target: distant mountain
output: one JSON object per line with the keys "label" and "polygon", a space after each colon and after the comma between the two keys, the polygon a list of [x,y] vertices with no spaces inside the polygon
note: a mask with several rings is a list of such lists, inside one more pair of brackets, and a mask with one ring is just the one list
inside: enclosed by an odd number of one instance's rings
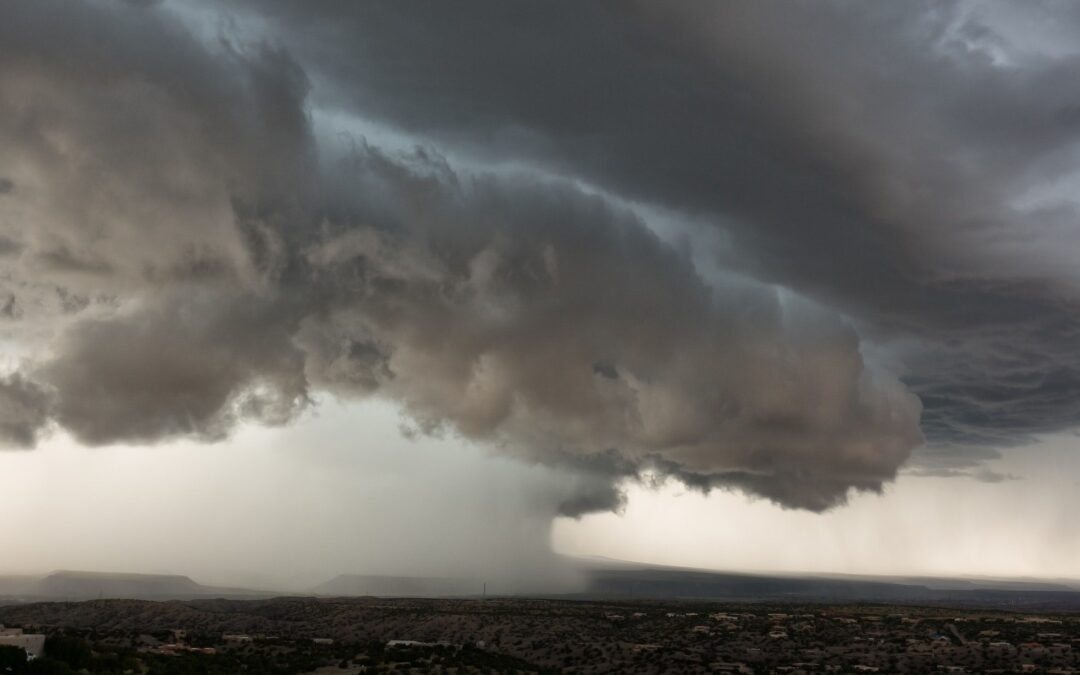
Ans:
{"label": "distant mountain", "polygon": [[178,597],[202,595],[205,589],[188,577],[179,575],[128,574],[71,571],[57,571],[41,579],[35,587],[36,593],[41,596],[80,599],[103,597],[116,598],[125,598]]}
{"label": "distant mountain", "polygon": [[[1080,608],[1080,590],[1066,582],[1019,579],[968,579],[834,575],[766,575],[659,566],[600,558],[585,558],[572,560],[584,578],[584,587],[575,592],[546,594],[550,596],[595,600],[708,600],[750,602],[873,603],[944,605],[1010,608]],[[417,598],[477,597],[483,592],[482,581],[467,579],[346,574],[310,589],[311,594],[327,597],[359,597],[363,596]]]}
{"label": "distant mountain", "polygon": [[76,571],[57,571],[42,577],[21,576],[17,577],[0,577],[0,597],[19,600],[82,600],[99,598],[164,600],[173,599],[269,597],[276,594],[247,589],[204,586],[186,576]]}
{"label": "distant mountain", "polygon": [[395,576],[345,574],[312,588],[311,593],[322,596],[347,597],[367,596],[388,597],[426,597],[430,598],[478,596],[482,594],[484,589],[483,582],[476,580],[452,578]]}
{"label": "distant mountain", "polygon": [[991,590],[1014,591],[1050,591],[1063,592],[1080,591],[1080,583],[1049,580],[984,578],[980,577],[966,578],[931,577],[882,577],[839,575],[822,575],[822,578],[868,580],[874,580],[924,586],[933,590]]}
{"label": "distant mountain", "polygon": [[1057,607],[1080,608],[1080,588],[1067,582],[976,578],[966,579],[840,575],[767,575],[722,572],[687,568],[656,566],[614,560],[590,558],[581,560],[581,567],[586,579],[586,589],[574,596],[592,599],[682,599],[765,602],[850,602],[1002,607]]}
{"label": "distant mountain", "polygon": [[[600,558],[570,560],[580,571],[585,583],[578,591],[545,595],[595,600],[647,599],[654,600],[705,600],[761,602],[886,603],[1044,609],[1055,608],[1080,609],[1080,588],[1075,581],[1023,579],[900,577],[841,575],[749,574],[652,565]],[[270,598],[281,593],[240,588],[205,586],[186,576],[72,571],[59,571],[43,576],[0,576],[0,604],[40,601],[106,599],[176,600]],[[331,597],[467,598],[480,596],[486,590],[480,579],[353,574],[345,574],[307,590],[312,595]]]}

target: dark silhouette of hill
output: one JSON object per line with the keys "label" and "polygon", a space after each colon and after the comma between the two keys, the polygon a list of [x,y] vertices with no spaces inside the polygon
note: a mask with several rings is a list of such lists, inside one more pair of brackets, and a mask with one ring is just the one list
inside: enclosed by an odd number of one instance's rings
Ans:
{"label": "dark silhouette of hill", "polygon": [[[1033,608],[1080,608],[1080,591],[1075,582],[1025,579],[883,577],[844,575],[773,575],[726,572],[650,565],[598,558],[576,560],[584,583],[573,591],[552,591],[546,596],[604,600],[649,599],[840,603],[851,602]],[[282,592],[208,586],[182,575],[58,571],[44,576],[0,576],[0,604],[55,600],[72,601],[98,599],[191,600],[210,598],[270,598]],[[465,598],[484,594],[484,580],[463,578],[345,574],[309,589],[305,593],[323,597]],[[493,594],[506,594],[495,587],[488,587]]]}
{"label": "dark silhouette of hill", "polygon": [[795,602],[857,602],[1005,607],[1012,606],[1037,608],[1046,605],[1080,609],[1080,589],[1063,582],[1027,580],[855,576],[851,575],[764,575],[720,572],[685,568],[654,566],[607,559],[585,559],[581,563],[587,580],[585,590],[575,596],[592,599],[672,599]]}
{"label": "dark silhouette of hill", "polygon": [[186,576],[179,575],[118,573],[63,570],[54,572],[43,577],[23,576],[0,577],[0,596],[23,601],[42,600],[84,600],[101,598],[162,600],[175,599],[190,599],[210,597],[264,597],[276,594],[247,589],[206,586],[198,583]]}
{"label": "dark silhouette of hill", "polygon": [[[1066,582],[1019,579],[860,576],[856,575],[773,575],[727,572],[652,565],[602,558],[574,559],[582,574],[585,584],[575,592],[546,594],[551,597],[566,597],[591,600],[664,599],[788,602],[856,602],[1006,607],[1011,606],[1040,607],[1047,603],[1080,608],[1080,589]],[[420,598],[479,597],[483,587],[480,580],[370,575],[342,575],[309,590],[313,595],[335,597],[407,597]]]}

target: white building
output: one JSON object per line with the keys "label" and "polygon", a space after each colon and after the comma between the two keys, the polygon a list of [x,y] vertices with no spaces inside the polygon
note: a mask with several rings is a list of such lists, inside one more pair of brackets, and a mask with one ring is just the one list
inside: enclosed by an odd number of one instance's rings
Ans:
{"label": "white building", "polygon": [[41,634],[29,634],[23,633],[22,629],[16,628],[6,628],[0,625],[0,645],[6,645],[19,647],[23,649],[27,652],[28,658],[33,659],[41,656],[44,650],[45,635]]}

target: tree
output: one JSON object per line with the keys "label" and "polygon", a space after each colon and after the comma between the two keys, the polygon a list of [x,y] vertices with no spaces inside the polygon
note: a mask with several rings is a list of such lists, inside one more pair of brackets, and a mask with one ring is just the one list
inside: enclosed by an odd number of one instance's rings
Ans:
{"label": "tree", "polygon": [[74,636],[56,634],[48,637],[44,644],[44,652],[50,659],[66,663],[72,670],[78,670],[90,666],[92,658],[92,651],[89,643],[84,639]]}
{"label": "tree", "polygon": [[27,653],[23,648],[11,645],[0,645],[0,673],[20,674],[25,673],[27,662]]}
{"label": "tree", "polygon": [[64,662],[49,658],[39,658],[29,662],[26,671],[27,675],[74,675],[75,671]]}

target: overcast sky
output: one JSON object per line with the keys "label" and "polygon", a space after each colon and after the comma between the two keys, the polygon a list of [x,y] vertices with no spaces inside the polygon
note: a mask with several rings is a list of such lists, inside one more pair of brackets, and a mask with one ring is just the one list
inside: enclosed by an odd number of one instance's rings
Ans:
{"label": "overcast sky", "polygon": [[397,2],[17,0],[0,5],[0,499],[0,533],[27,543],[0,551],[0,570],[71,568],[178,571],[210,581],[302,587],[341,572],[482,575],[518,585],[571,579],[553,550],[716,568],[837,572],[1072,576],[1080,535],[1065,514],[1075,511],[1080,390],[1080,275],[1077,271],[1080,12],[1072,3],[922,2]]}

